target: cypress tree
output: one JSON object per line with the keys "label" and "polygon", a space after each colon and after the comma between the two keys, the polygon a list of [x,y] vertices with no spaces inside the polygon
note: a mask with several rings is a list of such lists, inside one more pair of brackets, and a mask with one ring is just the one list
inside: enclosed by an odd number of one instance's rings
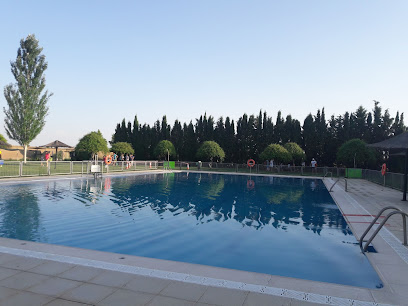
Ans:
{"label": "cypress tree", "polygon": [[355,118],[352,138],[357,138],[363,140],[366,132],[367,126],[367,113],[366,108],[365,110],[363,106],[359,106],[354,115]]}
{"label": "cypress tree", "polygon": [[231,162],[236,161],[236,142],[235,127],[234,120],[230,120],[230,118],[226,116],[225,123],[225,141],[223,145],[224,151],[225,149],[226,162]]}
{"label": "cypress tree", "polygon": [[137,116],[136,114],[133,123],[133,127],[131,135],[131,143],[134,150],[135,158],[136,159],[141,159],[143,154],[141,150],[141,137],[140,128]]}
{"label": "cypress tree", "polygon": [[373,119],[373,125],[371,138],[371,142],[374,143],[383,140],[382,123],[382,109],[379,105],[380,102],[374,100]]}
{"label": "cypress tree", "polygon": [[212,139],[222,147],[225,145],[225,127],[223,117],[221,117],[217,120],[216,125],[214,131],[214,139]]}
{"label": "cypress tree", "polygon": [[315,157],[316,153],[315,140],[315,136],[314,121],[313,117],[310,113],[305,119],[304,121],[303,128],[303,147],[305,151],[308,160],[310,160]]}
{"label": "cypress tree", "polygon": [[382,117],[382,125],[381,123],[382,135],[383,139],[387,139],[391,137],[392,135],[392,128],[394,120],[395,119],[391,117],[388,109],[386,109],[383,116]]}
{"label": "cypress tree", "polygon": [[171,131],[170,139],[174,146],[177,153],[177,159],[179,160],[181,155],[182,155],[183,137],[183,132],[181,124],[178,120],[175,120],[175,122]]}
{"label": "cypress tree", "polygon": [[195,134],[194,127],[192,121],[191,120],[189,124],[184,123],[183,130],[183,153],[182,157],[184,160],[191,161],[195,160],[195,156],[197,148],[197,144],[198,144],[196,135]]}
{"label": "cypress tree", "polygon": [[167,118],[165,114],[162,119],[160,140],[169,140],[170,138],[170,133],[171,129],[167,122]]}

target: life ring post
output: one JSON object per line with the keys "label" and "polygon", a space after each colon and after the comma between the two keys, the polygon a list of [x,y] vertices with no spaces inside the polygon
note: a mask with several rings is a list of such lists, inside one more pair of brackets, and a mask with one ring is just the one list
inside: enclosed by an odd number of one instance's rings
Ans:
{"label": "life ring post", "polygon": [[382,164],[381,173],[384,177],[385,176],[387,168],[386,163],[384,163]]}
{"label": "life ring post", "polygon": [[384,163],[382,164],[381,173],[383,177],[383,186],[385,187],[386,182],[385,180],[385,176],[387,168],[386,163]]}
{"label": "life ring post", "polygon": [[248,159],[247,164],[250,170],[250,174],[251,173],[252,167],[256,166],[254,165],[256,164],[254,159]]}
{"label": "life ring post", "polygon": [[105,163],[106,165],[110,165],[112,162],[112,156],[109,155],[105,157]]}

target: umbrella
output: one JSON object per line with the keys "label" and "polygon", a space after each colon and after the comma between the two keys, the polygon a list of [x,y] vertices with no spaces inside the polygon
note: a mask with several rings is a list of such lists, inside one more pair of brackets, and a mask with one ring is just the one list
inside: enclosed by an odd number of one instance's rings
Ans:
{"label": "umbrella", "polygon": [[[404,180],[403,185],[403,201],[406,201],[407,187],[408,160],[408,132],[403,133],[386,140],[377,143],[366,145],[370,147],[383,149],[391,151],[392,150],[396,151],[396,150],[404,152],[405,158]],[[401,153],[397,155],[402,155]]]}
{"label": "umbrella", "polygon": [[48,144],[39,147],[54,148],[56,148],[56,160],[58,160],[58,148],[61,147],[65,147],[72,148],[72,147],[58,140],[56,140]]}

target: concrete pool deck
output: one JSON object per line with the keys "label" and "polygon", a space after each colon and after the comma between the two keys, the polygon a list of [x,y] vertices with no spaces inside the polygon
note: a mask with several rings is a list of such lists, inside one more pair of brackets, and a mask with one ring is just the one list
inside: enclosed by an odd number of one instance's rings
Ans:
{"label": "concrete pool deck", "polygon": [[[381,304],[408,305],[408,249],[401,244],[402,236],[402,222],[400,216],[393,216],[372,243],[379,253],[367,253],[368,258],[384,283],[384,287],[380,289],[370,289],[249,272],[133,256],[10,239],[0,237],[0,305],[177,305],[305,305],[320,304],[343,305],[376,305]],[[408,212],[408,203],[401,201],[401,192],[387,188],[362,180],[349,180],[348,193],[344,192],[343,181],[334,187],[332,195],[354,233],[358,238],[380,208],[392,205]],[[330,188],[334,180],[324,179],[326,186]],[[55,179],[73,179],[79,176],[74,176]]]}

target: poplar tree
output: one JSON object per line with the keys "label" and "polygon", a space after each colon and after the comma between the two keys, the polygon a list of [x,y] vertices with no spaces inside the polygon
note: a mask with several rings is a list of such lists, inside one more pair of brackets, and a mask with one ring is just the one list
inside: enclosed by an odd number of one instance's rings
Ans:
{"label": "poplar tree", "polygon": [[48,65],[42,52],[43,48],[39,47],[39,43],[35,36],[30,34],[26,39],[21,39],[20,44],[20,48],[18,49],[16,61],[11,63],[11,71],[17,83],[6,85],[3,92],[9,109],[3,108],[5,115],[5,129],[9,138],[14,140],[24,147],[24,162],[26,162],[27,150],[29,145],[38,135],[42,130],[45,124],[45,118],[48,113],[48,108],[47,103],[52,94],[46,91],[42,93],[45,87],[45,78],[44,73]]}

